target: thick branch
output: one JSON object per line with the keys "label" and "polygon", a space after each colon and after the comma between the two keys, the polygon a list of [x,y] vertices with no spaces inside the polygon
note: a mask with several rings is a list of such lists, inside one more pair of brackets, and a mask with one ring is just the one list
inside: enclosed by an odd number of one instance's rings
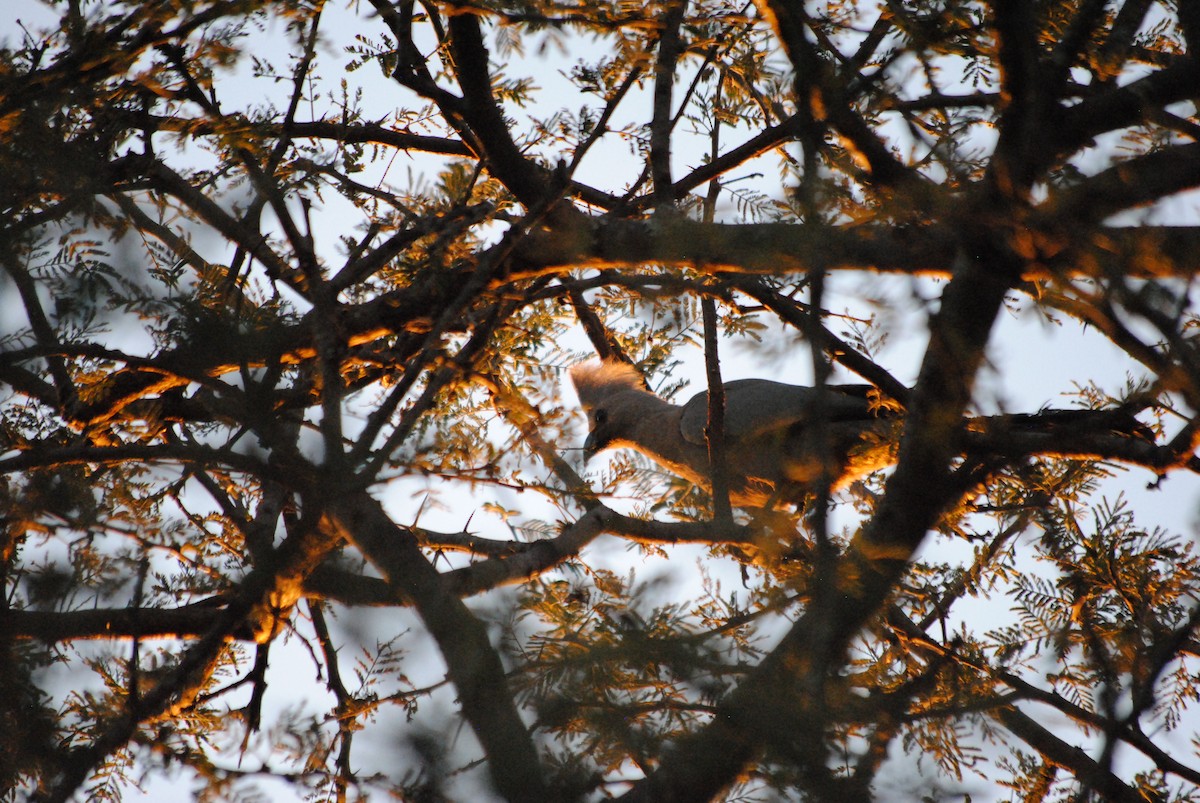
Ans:
{"label": "thick branch", "polygon": [[1039,209],[1039,214],[1054,218],[1067,226],[1091,225],[1121,211],[1152,203],[1176,193],[1195,188],[1200,182],[1200,143],[1192,143],[1149,153],[1117,164],[1091,177],[1066,191],[1057,194]]}
{"label": "thick branch", "polygon": [[1043,755],[1048,762],[1068,770],[1089,788],[1099,791],[1105,800],[1126,803],[1145,803],[1146,798],[1125,784],[1117,777],[1102,767],[1079,748],[1061,740],[1026,714],[1012,706],[999,709],[997,716],[1007,728]]}
{"label": "thick branch", "polygon": [[[85,639],[112,639],[116,638],[163,639],[193,638],[206,632],[219,614],[220,599],[208,601],[173,609],[132,608],[56,611],[8,610],[0,622],[0,639],[35,639],[49,643]],[[254,635],[246,624],[229,630],[227,638],[252,641]]]}
{"label": "thick branch", "polygon": [[478,16],[468,13],[451,15],[448,25],[456,75],[463,92],[463,117],[480,143],[489,169],[527,208],[541,204],[550,192],[549,172],[524,156],[512,138],[502,110],[492,89],[491,74],[488,63],[488,51],[484,43]]}
{"label": "thick branch", "polygon": [[649,141],[650,148],[649,161],[655,205],[660,209],[667,209],[674,201],[671,161],[671,136],[674,120],[672,102],[678,59],[683,47],[680,30],[688,0],[669,0],[661,24],[657,57],[655,63],[652,113]]}
{"label": "thick branch", "polygon": [[998,59],[1001,70],[1001,89],[1002,111],[998,124],[999,134],[994,157],[989,167],[989,174],[1002,195],[1009,198],[1023,198],[1051,155],[1046,148],[1039,147],[1048,127],[1052,127],[1058,110],[1044,83],[1039,56],[1037,20],[1038,13],[1032,0],[998,0],[991,3],[998,42]]}
{"label": "thick branch", "polygon": [[[819,263],[827,270],[870,270],[883,273],[948,277],[954,264],[959,226],[947,224],[916,228],[890,226],[825,227],[784,224],[712,224],[658,218],[654,221],[589,219],[531,234],[518,246],[518,275],[554,273],[581,268],[630,268],[652,263],[686,266],[713,274],[721,272],[772,275],[804,272]],[[1135,279],[1159,276],[1190,277],[1200,270],[1200,227],[1145,227],[1099,227],[1089,232],[1071,232],[1073,239],[1065,243],[1062,230],[1030,231],[1030,238],[1041,253],[1032,254],[1023,271],[1023,279],[1034,280],[1059,275],[1097,275],[1104,268]]]}
{"label": "thick branch", "polygon": [[1140,124],[1146,121],[1150,112],[1183,100],[1193,99],[1200,95],[1200,69],[1195,58],[1186,58],[1143,78],[1096,96],[1087,98],[1078,104],[1062,111],[1058,124],[1051,133],[1052,145],[1056,152],[1062,154],[1074,152],[1101,134]]}
{"label": "thick branch", "polygon": [[445,584],[431,563],[421,553],[415,537],[392,522],[377,501],[363,492],[333,498],[327,521],[330,529],[355,544],[398,590],[412,601],[446,661],[448,674],[457,689],[463,713],[487,755],[490,774],[499,792],[506,800],[539,803],[549,798],[535,746],[517,711],[500,658],[488,637],[486,627]]}

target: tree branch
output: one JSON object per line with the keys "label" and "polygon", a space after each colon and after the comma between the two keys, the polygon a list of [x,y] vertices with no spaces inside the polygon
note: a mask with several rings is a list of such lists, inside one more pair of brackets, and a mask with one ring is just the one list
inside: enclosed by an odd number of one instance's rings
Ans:
{"label": "tree branch", "polygon": [[[146,639],[169,638],[179,639],[194,638],[207,632],[225,604],[223,598],[214,598],[178,608],[145,608],[95,609],[68,611],[7,610],[0,624],[0,639],[26,639],[43,641],[48,643],[77,640],[131,638]],[[254,640],[254,634],[248,623],[238,623],[227,632],[227,639]]]}
{"label": "tree branch", "polygon": [[414,536],[393,523],[376,500],[361,491],[332,498],[325,522],[330,530],[354,544],[415,607],[446,660],[448,674],[457,689],[462,711],[487,755],[489,771],[498,791],[506,800],[542,803],[550,797],[535,746],[517,711],[500,658],[489,639],[486,628],[461,601],[422,554]]}
{"label": "tree branch", "polygon": [[[707,224],[686,220],[654,221],[589,219],[543,231],[534,231],[518,246],[512,279],[589,268],[641,268],[648,262],[684,266],[710,274],[725,273],[780,275],[805,272],[818,261],[827,270],[866,270],[884,273],[945,277],[951,274],[956,254],[957,223],[922,227],[884,226],[829,227],[773,223],[751,224]],[[1030,228],[1029,241],[1040,250],[1023,265],[1023,278],[1030,281],[1055,276],[1102,276],[1107,267],[1131,278],[1165,277],[1188,278],[1200,271],[1200,227],[1098,227],[1089,231],[1069,230],[1048,221],[1044,228]]]}

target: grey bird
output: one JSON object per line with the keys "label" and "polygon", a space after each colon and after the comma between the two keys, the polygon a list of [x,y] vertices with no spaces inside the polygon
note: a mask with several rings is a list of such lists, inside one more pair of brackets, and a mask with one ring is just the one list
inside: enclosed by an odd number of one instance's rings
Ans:
{"label": "grey bird", "polygon": [[[896,462],[903,417],[899,411],[881,403],[872,385],[828,385],[821,389],[758,379],[724,382],[725,465],[732,504],[742,507],[762,507],[777,501],[797,503],[814,490],[824,470],[832,491]],[[592,361],[574,366],[568,373],[589,419],[589,433],[584,445],[585,459],[609,448],[631,448],[650,458],[668,471],[702,487],[710,488],[710,461],[705,431],[709,412],[708,391],[698,393],[682,406],[671,404],[645,389],[637,369],[624,363]],[[1155,432],[1135,418],[1136,405],[1100,410],[1044,409],[1034,414],[1007,414],[967,419],[960,449],[1010,457],[1034,453],[1088,459],[1103,457],[1114,442],[1132,439],[1154,444]]]}
{"label": "grey bird", "polygon": [[[895,462],[900,420],[896,412],[880,404],[871,385],[826,385],[818,409],[817,389],[758,379],[725,382],[725,459],[731,503],[743,507],[761,507],[775,500],[796,501],[820,479],[824,453],[833,490]],[[590,362],[575,365],[568,374],[589,419],[589,432],[583,448],[587,459],[608,448],[631,448],[645,455],[668,471],[704,488],[710,487],[710,461],[705,431],[709,411],[708,390],[698,393],[682,406],[671,404],[645,389],[636,369],[622,362]]]}

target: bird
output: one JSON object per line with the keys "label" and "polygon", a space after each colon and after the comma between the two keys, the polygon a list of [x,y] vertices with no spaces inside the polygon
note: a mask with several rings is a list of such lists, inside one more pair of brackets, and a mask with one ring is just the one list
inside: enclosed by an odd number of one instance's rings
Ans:
{"label": "bird", "polygon": [[[869,384],[829,384],[816,388],[760,379],[742,379],[724,383],[724,462],[731,504],[744,508],[770,507],[779,502],[800,504],[825,481],[833,492],[897,461],[904,411]],[[606,449],[633,448],[668,471],[700,487],[711,489],[711,466],[706,430],[709,413],[708,390],[699,392],[683,405],[675,405],[647,390],[637,369],[625,362],[592,360],[574,365],[567,374],[588,417],[589,431],[583,447],[585,462]],[[1029,450],[1066,457],[1095,457],[1095,450],[1077,447],[1079,437],[1113,435],[1154,443],[1155,432],[1133,416],[1133,407],[1100,410],[1046,408],[1038,412],[966,418],[960,451],[975,449],[1012,458],[1012,442],[1019,441],[1015,453]]]}
{"label": "bird", "polygon": [[[901,418],[896,410],[883,402],[874,386],[862,384],[831,384],[818,388],[760,379],[743,379],[723,383],[725,462],[731,504],[744,508],[768,506],[777,499],[799,499],[819,482],[823,472],[834,491],[895,462]],[[574,365],[567,374],[588,417],[589,431],[583,447],[586,462],[605,449],[628,448],[638,451],[669,472],[702,487],[710,488],[711,467],[706,432],[709,411],[708,390],[699,392],[683,405],[674,405],[645,389],[640,373],[630,364],[613,361],[590,361]]]}

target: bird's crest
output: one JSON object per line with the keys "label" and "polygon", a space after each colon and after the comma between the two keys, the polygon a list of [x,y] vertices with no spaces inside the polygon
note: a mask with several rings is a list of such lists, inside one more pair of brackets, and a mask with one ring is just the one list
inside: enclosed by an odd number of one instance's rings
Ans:
{"label": "bird's crest", "polygon": [[594,360],[577,364],[569,369],[569,377],[584,408],[590,410],[612,395],[630,390],[646,392],[641,375],[633,366],[622,362]]}

